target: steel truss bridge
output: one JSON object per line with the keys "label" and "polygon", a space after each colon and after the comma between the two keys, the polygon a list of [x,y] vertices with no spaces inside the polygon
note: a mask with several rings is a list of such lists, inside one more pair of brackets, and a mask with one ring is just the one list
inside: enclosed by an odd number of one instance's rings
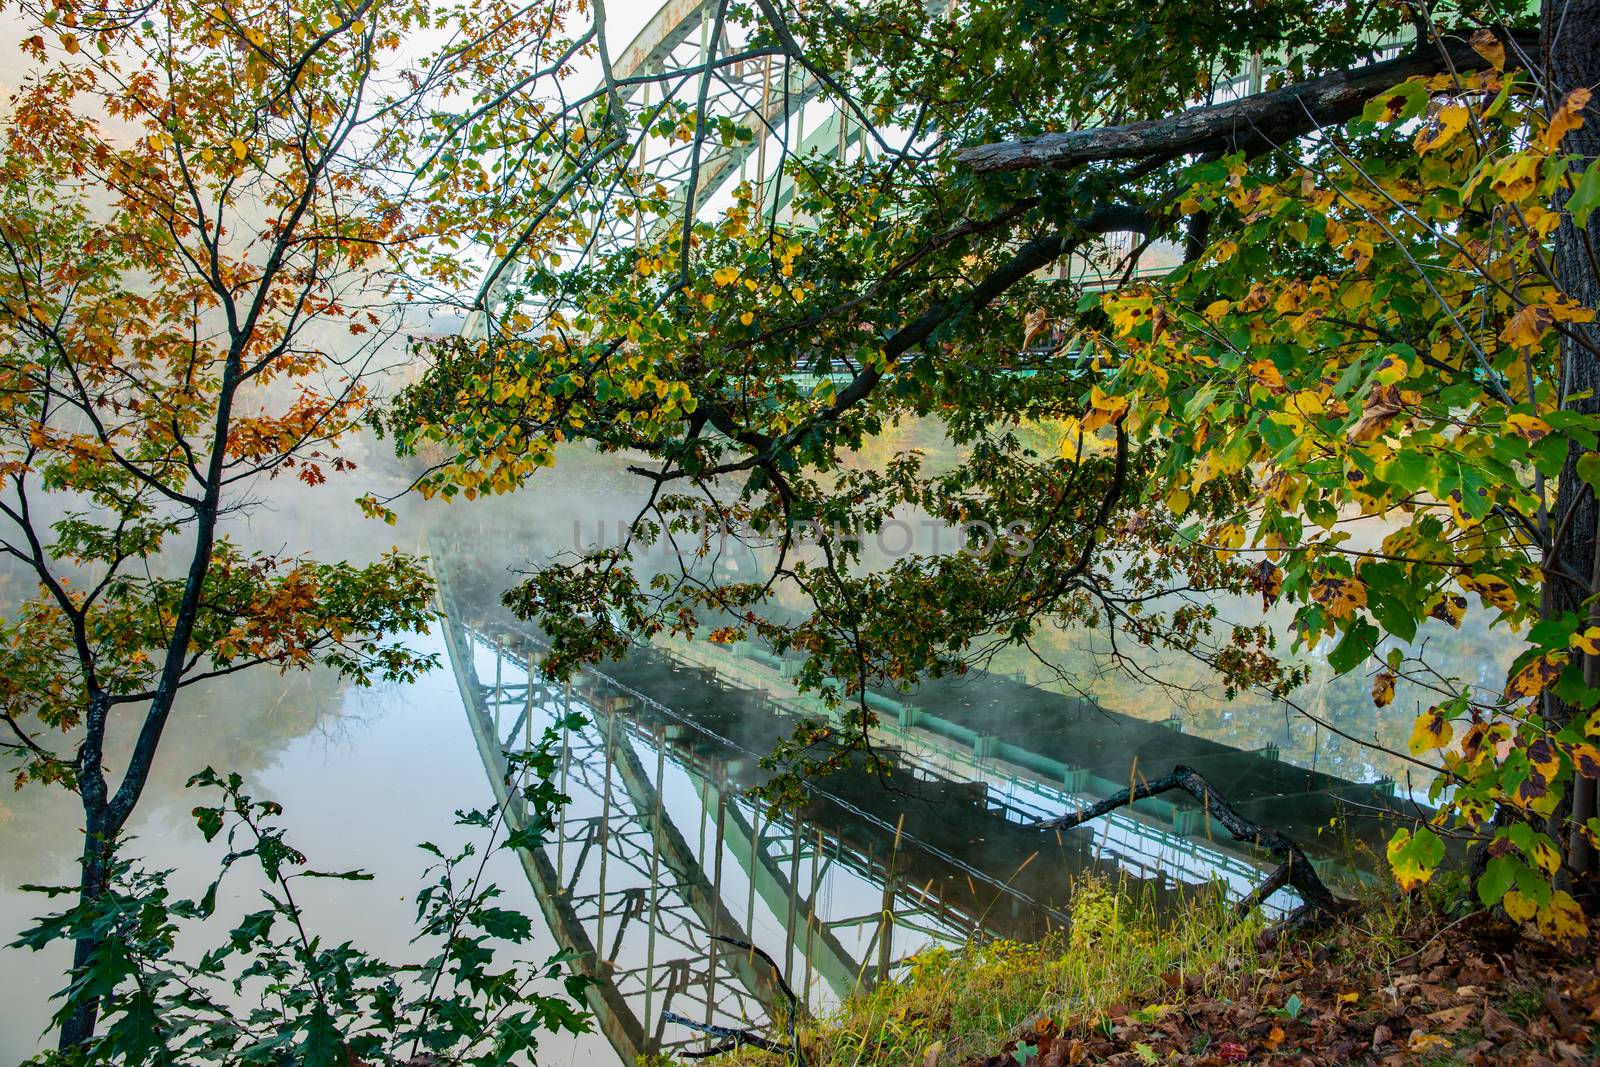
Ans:
{"label": "steel truss bridge", "polygon": [[[716,938],[748,942],[769,951],[807,1010],[884,976],[929,943],[1036,934],[1067,923],[1072,873],[1100,869],[1133,877],[1163,892],[1207,883],[1241,896],[1271,867],[1261,856],[1212,833],[1204,814],[1162,800],[1050,839],[1028,827],[1128,785],[976,731],[911,703],[878,699],[885,722],[874,739],[893,759],[895,790],[864,774],[839,776],[811,789],[810,802],[797,812],[773,812],[745,794],[763,776],[758,761],[797,719],[828,714],[827,708],[782,686],[784,667],[748,650],[719,649],[707,643],[638,649],[622,664],[556,685],[539,672],[540,637],[501,613],[457,599],[441,574],[446,649],[480,755],[513,830],[529,815],[508,777],[508,755],[531,748],[548,727],[575,714],[580,725],[561,730],[558,788],[570,797],[545,847],[518,851],[549,931],[592,978],[588,1006],[622,1062],[696,1047],[703,1035],[675,1020],[736,1027],[765,1025],[777,1006],[775,977],[759,959]],[[792,183],[777,165],[781,155],[838,158],[872,151],[872,141],[852,116],[823,104],[814,78],[769,55],[728,63],[710,83],[702,122],[726,117],[755,131],[750,141],[694,143],[641,135],[634,156],[689,215],[701,212],[735,181],[751,180],[763,209],[795,222]],[[714,0],[668,0],[612,62],[623,95],[634,108],[651,108],[669,81],[637,79],[735,54],[736,41],[713,38]],[[599,247],[623,248],[648,236],[639,220],[591,219]],[[1381,808],[1385,787],[1319,783],[1333,804],[1347,791]],[[1063,264],[1060,275],[1091,286],[1087,263]],[[1261,87],[1260,66],[1227,91],[1242,93]],[[1107,249],[1114,256],[1133,247],[1113,234]],[[1274,762],[1275,753],[1234,753],[1257,763]],[[1285,892],[1274,899],[1282,910],[1296,902]]]}
{"label": "steel truss bridge", "polygon": [[1067,835],[1041,835],[1031,824],[1082,806],[1086,781],[1053,781],[995,754],[893,719],[874,738],[895,768],[887,783],[863,771],[847,771],[813,785],[798,812],[773,811],[746,794],[766,777],[758,758],[815,707],[773,683],[778,674],[739,656],[642,646],[616,665],[556,685],[539,673],[540,637],[501,613],[458,598],[440,574],[446,650],[481,757],[512,831],[524,825],[528,814],[508,776],[508,754],[530,749],[550,726],[575,715],[577,726],[561,730],[557,787],[570,797],[543,847],[518,852],[549,931],[596,983],[587,994],[599,1028],[626,1064],[636,1056],[689,1050],[703,1038],[679,1019],[707,1025],[764,1027],[782,1005],[769,967],[717,938],[753,943],[771,954],[809,1011],[890,973],[910,955],[931,944],[1039,935],[1068,924],[1074,878],[1093,872],[1136,879],[1159,896],[1217,884],[1229,896],[1243,895],[1271,866],[1247,850],[1207,839],[1206,827],[1147,810],[1118,813]]}
{"label": "steel truss bridge", "polygon": [[[624,218],[597,208],[585,218],[586,246],[560,249],[563,258],[593,250],[608,251],[639,245],[675,218],[698,217],[739,182],[750,181],[759,213],[803,228],[807,221],[794,210],[795,187],[784,161],[868,159],[887,147],[880,137],[894,134],[868,130],[862,116],[826,97],[816,76],[781,55],[757,54],[715,22],[719,0],[666,0],[633,39],[612,57],[612,77],[621,102],[647,129],[633,129],[629,160],[646,181],[667,189],[673,209],[664,221],[648,222],[637,211]],[[1135,250],[1135,234],[1109,234],[1101,240],[1099,257],[1076,256],[1057,265],[1056,274],[1090,287],[1102,287],[1123,277],[1122,261]],[[662,114],[667,104],[684,104],[698,110],[701,129],[714,130],[723,119],[750,131],[750,139],[684,138],[649,131],[651,117]],[[513,257],[491,264],[488,306],[498,309],[519,266]],[[1219,98],[1260,85],[1260,69],[1225,86]],[[1159,275],[1170,269],[1171,263],[1140,261],[1130,276]],[[931,0],[929,18],[954,18],[955,6],[946,0]],[[475,311],[462,331],[474,335],[485,326]],[[702,71],[715,68],[702,76],[672,73]],[[1103,271],[1105,262],[1118,263],[1115,270]]]}

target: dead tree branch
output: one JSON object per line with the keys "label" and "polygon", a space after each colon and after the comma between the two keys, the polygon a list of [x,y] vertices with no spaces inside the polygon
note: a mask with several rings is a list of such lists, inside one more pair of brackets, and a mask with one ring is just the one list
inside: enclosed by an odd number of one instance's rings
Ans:
{"label": "dead tree branch", "polygon": [[1231,833],[1234,839],[1252,844],[1267,850],[1280,860],[1280,865],[1258,886],[1236,904],[1236,914],[1242,917],[1282,887],[1293,887],[1305,902],[1285,919],[1288,926],[1308,918],[1324,916],[1344,910],[1345,904],[1331,892],[1316,873],[1310,860],[1295,842],[1279,831],[1263,827],[1244,817],[1197,771],[1180,763],[1168,774],[1071,814],[1036,823],[1039,830],[1061,830],[1070,829],[1143,799],[1173,790],[1183,790],[1205,806],[1206,811]]}
{"label": "dead tree branch", "polygon": [[770,968],[778,989],[788,1001],[787,1022],[789,1045],[781,1044],[747,1029],[697,1022],[671,1011],[663,1011],[663,1020],[680,1024],[698,1032],[725,1039],[721,1044],[696,1052],[680,1052],[681,1056],[688,1059],[703,1059],[727,1053],[743,1045],[747,1045],[783,1055],[792,1055],[797,1067],[808,1067],[797,1038],[796,1024],[800,1009],[798,998],[783,976],[782,970],[768,953],[747,941],[723,935],[712,935],[712,939],[749,952],[759,957]]}

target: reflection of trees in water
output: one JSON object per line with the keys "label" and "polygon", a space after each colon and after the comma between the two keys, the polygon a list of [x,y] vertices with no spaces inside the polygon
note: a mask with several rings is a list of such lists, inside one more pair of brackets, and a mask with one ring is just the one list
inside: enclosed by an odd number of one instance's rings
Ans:
{"label": "reflection of trees in water", "polygon": [[[266,669],[210,681],[186,690],[175,709],[173,741],[156,760],[146,792],[145,817],[168,818],[173,812],[187,813],[193,802],[185,786],[191,775],[208,766],[241,773],[248,779],[274,764],[287,746],[316,730],[327,730],[331,739],[348,726],[340,724],[343,695],[348,684],[328,670],[292,671],[284,675]],[[74,857],[81,824],[77,807],[60,786],[31,784],[0,796],[0,868],[5,886],[55,877],[58,867]],[[113,768],[119,767],[131,736],[112,732],[116,742],[107,754]],[[64,734],[60,748],[69,748],[74,741]]]}
{"label": "reflection of trees in water", "polygon": [[[1356,781],[1388,777],[1406,786],[1408,772],[1416,785],[1424,784],[1413,763],[1321,728],[1286,705],[1247,692],[1228,702],[1216,684],[1209,668],[1193,660],[1138,649],[1134,654],[1142,666],[1172,685],[1171,690],[1106,666],[1102,634],[1057,628],[1042,630],[1033,640],[1040,657],[1016,650],[997,656],[992,669],[1023,672],[1031,680],[1065,692],[1070,684],[1048,679],[1040,658],[1108,707],[1149,720],[1164,720],[1177,715],[1187,731],[1246,750],[1277,745],[1282,759]],[[1415,716],[1441,698],[1418,684],[1402,680],[1389,707],[1375,707],[1369,674],[1336,675],[1323,661],[1327,646],[1298,656],[1313,667],[1312,679],[1293,695],[1304,710],[1354,738],[1404,753]],[[1438,622],[1426,623],[1407,652],[1425,657],[1433,668],[1465,685],[1493,684],[1521,648],[1521,640],[1488,628],[1481,613],[1469,613],[1460,631]],[[1266,619],[1280,634],[1289,635],[1289,611],[1276,608]],[[1224,614],[1247,621],[1260,606],[1242,602]],[[1280,652],[1290,655],[1286,635]]]}
{"label": "reflection of trees in water", "polygon": [[[1105,634],[1044,627],[1033,639],[1034,650],[1005,650],[989,666],[1000,672],[1022,672],[1031,681],[1062,691],[1076,690],[1117,710],[1156,721],[1178,715],[1188,731],[1243,749],[1277,745],[1283,759],[1354,780],[1390,777],[1404,785],[1414,764],[1319,727],[1293,710],[1248,693],[1227,701],[1211,669],[1198,661],[1120,644],[1118,648],[1170,687],[1109,667]],[[643,499],[643,481],[626,472],[627,458],[577,446],[562,449],[557,466],[520,497],[452,507],[434,517],[434,528],[469,533],[481,558],[478,594],[492,600],[516,579],[511,571],[541,554],[570,549],[574,519],[591,531],[596,521],[632,518],[628,506]],[[1416,714],[1440,698],[1403,679],[1390,706],[1374,707],[1367,674],[1336,676],[1325,664],[1326,647],[1297,655],[1313,667],[1312,678],[1294,697],[1306,711],[1354,738],[1403,752]],[[1426,623],[1408,653],[1424,654],[1433,669],[1466,685],[1493,684],[1522,645],[1520,638],[1488,630],[1481,613],[1471,612],[1459,631],[1439,622]],[[883,468],[895,455],[912,450],[923,452],[927,469],[948,469],[961,459],[938,419],[906,417],[865,443],[845,466]],[[1221,617],[1244,625],[1262,620],[1259,601],[1229,600],[1218,603]],[[1029,447],[1049,456],[1059,444],[1059,434],[1045,424],[1015,430]],[[1291,611],[1279,605],[1264,620],[1283,637],[1279,652],[1290,656]],[[776,590],[776,610],[794,612],[809,607],[797,589],[781,584]],[[1378,540],[1378,525],[1355,530],[1359,538]],[[867,562],[879,562],[869,544]]]}

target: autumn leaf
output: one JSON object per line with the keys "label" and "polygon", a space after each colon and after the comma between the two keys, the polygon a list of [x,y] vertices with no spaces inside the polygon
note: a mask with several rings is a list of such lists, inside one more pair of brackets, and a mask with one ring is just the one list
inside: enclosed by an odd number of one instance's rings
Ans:
{"label": "autumn leaf", "polygon": [[1428,751],[1445,747],[1450,741],[1453,735],[1452,724],[1440,706],[1436,706],[1426,711],[1416,719],[1407,745],[1413,755],[1420,755]]}
{"label": "autumn leaf", "polygon": [[1579,941],[1588,934],[1587,922],[1581,908],[1572,896],[1564,890],[1553,891],[1549,904],[1538,910],[1537,923],[1539,931],[1556,942],[1570,943]]}
{"label": "autumn leaf", "polygon": [[1532,658],[1513,674],[1507,682],[1505,693],[1507,699],[1514,700],[1536,696],[1558,679],[1568,660],[1566,653],[1551,653]]}
{"label": "autumn leaf", "polygon": [[1372,688],[1372,698],[1375,706],[1382,707],[1389,705],[1394,700],[1396,685],[1396,676],[1393,672],[1385,670],[1379,672],[1374,680]]}
{"label": "autumn leaf", "polygon": [[1578,775],[1587,778],[1600,779],[1600,750],[1591,744],[1580,742],[1566,746],[1567,753]]}
{"label": "autumn leaf", "polygon": [[1248,369],[1255,382],[1273,394],[1282,394],[1287,392],[1283,377],[1276,366],[1269,360],[1255,360]]}
{"label": "autumn leaf", "polygon": [[1506,55],[1505,47],[1493,31],[1487,28],[1481,28],[1473,32],[1468,43],[1488,62],[1495,71],[1504,71]]}
{"label": "autumn leaf", "polygon": [[1509,157],[1498,166],[1491,181],[1491,188],[1506,202],[1518,202],[1533,192],[1537,184],[1540,158],[1529,152],[1519,152]]}
{"label": "autumn leaf", "polygon": [[1025,318],[1023,339],[1021,347],[1025,350],[1031,348],[1036,340],[1041,337],[1048,337],[1053,323],[1047,310],[1042,308],[1037,308],[1028,312]]}
{"label": "autumn leaf", "polygon": [[1392,385],[1378,385],[1373,388],[1363,408],[1361,417],[1348,432],[1348,440],[1353,443],[1360,443],[1372,440],[1380,436],[1404,409],[1399,389]]}
{"label": "autumn leaf", "polygon": [[1527,351],[1537,347],[1544,335],[1554,323],[1554,317],[1550,309],[1541,304],[1530,304],[1521,308],[1508,322],[1499,335],[1500,340],[1520,350]]}
{"label": "autumn leaf", "polygon": [[1465,575],[1457,577],[1457,582],[1465,591],[1477,593],[1485,603],[1503,610],[1514,610],[1518,604],[1518,599],[1514,588],[1503,579],[1494,575]]}
{"label": "autumn leaf", "polygon": [[1590,626],[1573,634],[1569,640],[1570,647],[1576,648],[1588,655],[1600,655],[1600,626]]}
{"label": "autumn leaf", "polygon": [[1356,608],[1365,607],[1367,603],[1367,590],[1363,583],[1353,578],[1328,577],[1319,580],[1312,587],[1310,593],[1313,601],[1322,605],[1331,618],[1340,620],[1352,618]]}
{"label": "autumn leaf", "polygon": [[1119,395],[1109,395],[1102,391],[1098,385],[1091,389],[1090,410],[1082,419],[1082,428],[1087,434],[1108,425],[1113,425],[1121,421],[1128,411],[1129,401],[1127,397]]}
{"label": "autumn leaf", "polygon": [[1444,857],[1444,842],[1428,827],[1419,825],[1414,832],[1404,828],[1396,830],[1385,850],[1392,870],[1401,889],[1408,892],[1417,889],[1428,881]]}
{"label": "autumn leaf", "polygon": [[1453,627],[1459,628],[1464,617],[1467,605],[1465,598],[1456,594],[1446,592],[1441,594],[1429,605],[1428,616],[1446,623]]}
{"label": "autumn leaf", "polygon": [[1435,108],[1414,138],[1414,149],[1420,156],[1449,144],[1466,126],[1469,116],[1468,108],[1464,105],[1452,104]]}
{"label": "autumn leaf", "polygon": [[1414,1055],[1431,1056],[1448,1052],[1453,1046],[1449,1039],[1440,1035],[1413,1031],[1407,1042],[1407,1051]]}
{"label": "autumn leaf", "polygon": [[1538,911],[1538,905],[1533,899],[1517,889],[1507,890],[1501,899],[1501,904],[1509,917],[1518,922],[1525,922],[1533,918]]}
{"label": "autumn leaf", "polygon": [[1567,134],[1583,126],[1585,120],[1582,113],[1591,100],[1591,90],[1582,86],[1571,90],[1563,98],[1544,133],[1544,145],[1554,151]]}
{"label": "autumn leaf", "polygon": [[1506,424],[1507,428],[1531,443],[1535,443],[1549,435],[1551,428],[1549,424],[1539,417],[1521,413],[1513,413],[1507,417]]}

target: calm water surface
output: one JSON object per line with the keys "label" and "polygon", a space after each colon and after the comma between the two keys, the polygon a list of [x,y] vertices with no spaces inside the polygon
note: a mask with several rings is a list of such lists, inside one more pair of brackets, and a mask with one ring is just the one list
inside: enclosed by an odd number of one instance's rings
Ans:
{"label": "calm water surface", "polygon": [[[875,740],[895,768],[887,782],[858,769],[817,784],[799,812],[773,813],[745,795],[765,775],[756,761],[801,718],[826,712],[790,685],[788,665],[756,649],[678,641],[643,650],[565,685],[549,684],[537,670],[538,638],[496,606],[514,564],[570,545],[576,527],[628,517],[632,488],[606,461],[579,461],[540,501],[410,517],[411,548],[434,546],[451,616],[415,642],[440,665],[411,685],[355,689],[324,673],[251,674],[187,695],[135,824],[136,850],[154,868],[173,868],[176,887],[198,894],[221,854],[194,829],[187,776],[207,765],[243,772],[255,794],[282,802],[290,840],[323,869],[365,868],[375,882],[319,882],[304,900],[311,928],[400,962],[426,955],[409,943],[426,839],[448,848],[464,840],[451,813],[496,802],[505,749],[525,748],[562,714],[577,714],[581,726],[560,733],[561,783],[572,799],[548,848],[490,866],[509,903],[534,915],[540,935],[528,958],[576,948],[603,985],[592,999],[601,1026],[595,1034],[550,1039],[540,1056],[546,1063],[629,1062],[635,1052],[694,1040],[681,1019],[734,1025],[763,1019],[774,985],[768,967],[714,939],[748,940],[772,955],[792,987],[817,1011],[930,943],[988,936],[1035,936],[1061,924],[1070,910],[1070,876],[1091,870],[1137,878],[1159,893],[1212,882],[1241,894],[1263,867],[1182,804],[1152,804],[1069,835],[1041,835],[1026,825],[1126,787],[1131,773],[1163,773],[1176,758],[1196,764],[1261,814],[1298,827],[1313,845],[1331,797],[1382,805],[1388,789],[1365,784],[1397,770],[1295,718],[1213,702],[1178,708],[1167,697],[1108,687],[1104,703],[1128,716],[1082,705],[1003,675],[875,698],[884,726]],[[72,798],[35,789],[0,797],[0,933],[7,941],[47,904],[20,886],[71,882],[79,837]],[[66,955],[0,948],[0,1063],[36,1052]],[[286,531],[319,529],[322,555],[347,542],[352,558],[376,552],[373,526],[293,495],[256,517],[240,538],[293,544]],[[1361,736],[1379,728],[1370,705],[1326,684],[1308,697],[1323,714]],[[255,907],[257,887],[244,876],[233,882],[232,908]],[[1322,847],[1331,871],[1341,857]],[[1080,654],[1064,637],[1063,657]]]}

